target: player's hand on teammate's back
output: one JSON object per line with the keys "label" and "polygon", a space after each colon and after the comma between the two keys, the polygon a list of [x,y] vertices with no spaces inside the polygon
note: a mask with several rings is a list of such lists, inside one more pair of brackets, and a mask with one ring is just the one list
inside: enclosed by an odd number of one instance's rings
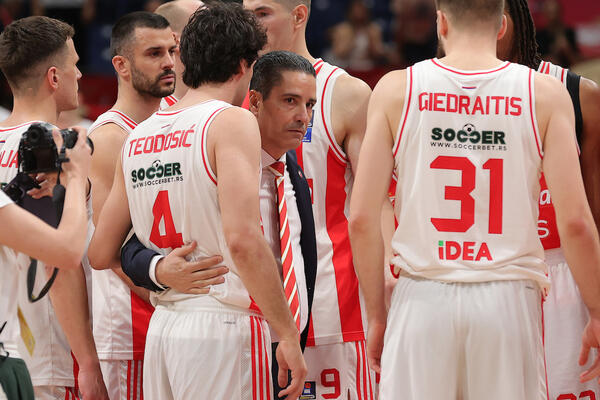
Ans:
{"label": "player's hand on teammate's back", "polygon": [[279,386],[283,388],[288,381],[288,371],[291,371],[291,375],[292,379],[290,384],[283,390],[278,393],[279,397],[287,396],[286,400],[296,400],[300,395],[304,387],[304,381],[307,374],[307,367],[302,352],[298,338],[293,339],[282,339],[278,344],[276,351],[276,356],[279,367],[278,376],[278,380]]}
{"label": "player's hand on teammate's back", "polygon": [[81,365],[78,375],[78,383],[82,398],[88,400],[109,400],[107,390],[102,375],[101,370],[97,367],[86,368]]}
{"label": "player's hand on teammate's back", "polygon": [[[588,360],[590,351],[593,348],[597,350],[600,346],[600,318],[591,317],[584,331],[582,341],[582,346],[579,360],[579,364],[582,365],[586,364]],[[580,375],[581,382],[585,382],[595,378],[600,377],[600,356],[596,350],[596,358],[591,367]]]}
{"label": "player's hand on teammate's back", "polygon": [[386,327],[386,323],[384,319],[383,322],[373,322],[369,321],[367,339],[367,356],[370,368],[377,373],[381,373],[381,356],[383,348],[384,336]]}
{"label": "player's hand on teammate's back", "polygon": [[[65,179],[66,183],[73,178],[88,179],[91,162],[91,149],[87,143],[87,133],[86,129],[79,127],[73,127],[78,133],[78,139],[75,145],[72,149],[66,149],[66,156],[69,160],[69,162],[63,163],[62,166],[63,174],[60,175]],[[53,137],[58,149],[62,148],[62,138],[57,129],[53,129]]]}
{"label": "player's hand on teammate's back", "polygon": [[156,267],[156,278],[160,284],[176,290],[179,292],[189,294],[208,294],[211,286],[220,284],[225,282],[224,275],[230,271],[226,266],[218,266],[223,260],[221,256],[215,256],[198,261],[191,262],[186,260],[186,256],[192,253],[197,247],[197,243],[194,241],[175,250],[159,261]]}

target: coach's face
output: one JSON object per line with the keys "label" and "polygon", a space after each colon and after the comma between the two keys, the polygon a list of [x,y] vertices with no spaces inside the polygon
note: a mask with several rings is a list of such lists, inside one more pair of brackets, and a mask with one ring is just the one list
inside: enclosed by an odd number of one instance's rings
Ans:
{"label": "coach's face", "polygon": [[174,55],[175,57],[176,43],[174,35],[170,28],[163,29],[141,28],[136,28],[134,44],[131,49],[130,64],[131,79],[133,86],[139,93],[161,98],[172,94],[175,88]]}
{"label": "coach's face", "polygon": [[274,0],[243,0],[243,7],[253,12],[261,24],[266,30],[268,41],[267,45],[263,49],[261,53],[265,53],[277,50],[284,50],[291,51],[293,46],[294,22],[294,17],[292,11],[285,7],[280,1]]}
{"label": "coach's face", "polygon": [[300,145],[312,116],[314,106],[316,102],[316,79],[311,75],[303,72],[289,71],[283,71],[280,84],[274,86],[266,99],[259,92],[251,91],[251,110],[258,119],[262,142],[262,148],[273,157],[277,159],[290,150],[295,149]]}

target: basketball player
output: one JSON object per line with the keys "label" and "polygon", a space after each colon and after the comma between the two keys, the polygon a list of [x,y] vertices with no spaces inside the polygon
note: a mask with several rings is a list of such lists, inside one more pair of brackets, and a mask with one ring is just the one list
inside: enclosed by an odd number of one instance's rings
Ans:
{"label": "basketball player", "polygon": [[[545,347],[548,377],[548,386],[551,399],[576,399],[588,396],[600,397],[600,387],[596,381],[580,382],[579,378],[582,368],[577,366],[581,335],[589,318],[587,311],[566,262],[564,254],[560,248],[560,243],[554,210],[548,189],[543,179],[540,200],[540,214],[538,222],[538,232],[545,250],[545,256],[552,288],[544,304]],[[600,115],[597,111],[600,106],[600,90],[595,83],[561,67],[542,61],[537,51],[533,21],[526,0],[508,0],[505,5],[505,14],[507,18],[507,33],[498,43],[498,57],[525,65],[542,73],[553,75],[565,85],[571,96],[576,118],[576,136],[581,149],[580,158],[584,182],[592,210],[598,225],[600,212],[600,178],[597,174],[600,169],[597,147],[600,139]],[[591,366],[591,360],[585,367]]]}
{"label": "basketball player", "polygon": [[[158,7],[154,12],[166,18],[175,36],[176,42],[179,43],[183,29],[189,20],[191,16],[196,10],[204,5],[200,0],[178,0],[165,3]],[[183,66],[179,57],[179,49],[176,48],[174,60],[174,69],[176,76],[176,82],[174,94],[164,97],[159,108],[164,109],[176,103],[179,98],[180,100],[187,91],[187,86],[182,82]]]}
{"label": "basketball player", "polygon": [[[161,16],[147,12],[134,12],[121,17],[114,25],[111,37],[112,62],[118,77],[118,97],[114,106],[96,120],[88,132],[95,145],[90,177],[94,188],[93,203],[95,225],[113,182],[116,163],[121,148],[127,137],[139,123],[157,111],[162,98],[171,94],[175,88],[174,55],[176,43],[167,21]],[[143,355],[146,331],[153,308],[148,302],[148,292],[134,285],[119,267],[108,271],[93,271],[93,299],[94,334],[104,377],[112,400],[134,398],[142,398]]]}
{"label": "basketball player", "polygon": [[[5,29],[0,38],[0,67],[7,78],[14,96],[14,107],[9,117],[0,124],[0,142],[4,142],[0,155],[0,182],[9,183],[17,173],[18,165],[17,154],[21,136],[32,122],[41,121],[56,123],[59,112],[77,108],[77,82],[81,75],[76,65],[78,58],[72,39],[74,32],[71,27],[60,21],[44,17],[31,17],[15,21]],[[20,324],[24,327],[20,337],[28,339],[28,350],[31,354],[22,354],[28,363],[35,388],[36,399],[75,398],[79,395],[75,379],[78,374],[81,392],[86,398],[107,399],[106,390],[103,383],[91,329],[85,273],[82,267],[59,273],[50,292],[52,305],[46,297],[40,303],[32,304],[27,300],[21,302]],[[43,174],[47,178],[41,184],[42,188],[28,193],[35,197],[51,193],[52,178]],[[8,352],[16,356],[19,331],[14,324],[8,330],[16,334],[9,343],[5,342]],[[19,282],[24,282],[29,262],[26,258]],[[79,373],[74,373],[74,365],[71,350],[79,364]],[[38,243],[41,238],[29,235],[33,243]],[[15,265],[10,265],[12,275],[16,275]],[[12,292],[16,286],[6,293],[14,301]],[[38,268],[38,274],[42,275],[43,268]],[[7,226],[2,229],[11,232]]]}
{"label": "basketball player", "polygon": [[[557,220],[566,255],[592,317],[584,335],[581,360],[586,362],[591,347],[597,347],[600,334],[600,295],[597,290],[600,278],[600,245],[581,179],[574,135],[574,121],[568,94],[557,80],[496,58],[496,41],[507,31],[502,0],[438,0],[438,32],[447,56],[425,61],[385,76],[375,89],[369,108],[368,124],[351,210],[351,235],[355,258],[368,309],[369,321],[369,357],[376,368],[381,369],[380,399],[452,399],[461,398],[510,399],[547,399],[542,338],[541,290],[548,286],[541,244],[537,236],[537,201],[540,173],[543,168],[557,211]],[[397,173],[396,214],[398,226],[392,242],[394,266],[402,272],[393,295],[386,328],[386,312],[382,295],[383,275],[371,270],[384,255],[380,231],[369,226],[380,215],[373,210],[386,195],[392,169]],[[588,380],[600,374],[597,363],[582,376]]]}
{"label": "basketball player", "polygon": [[311,6],[311,0],[243,0],[244,7],[253,11],[259,20],[266,27],[269,40],[267,50],[290,50],[310,60],[317,72],[317,101],[311,126],[297,151],[298,161],[305,173],[312,190],[314,215],[317,241],[318,268],[310,329],[305,357],[309,371],[307,381],[316,386],[316,395],[332,399],[346,399],[371,398],[374,385],[368,372],[365,348],[365,320],[347,232],[348,201],[366,123],[366,111],[371,90],[365,83],[349,75],[343,70],[311,56],[306,46],[305,33]]}
{"label": "basketball player", "polygon": [[197,11],[184,30],[181,41],[181,59],[185,66],[184,82],[190,89],[177,104],[166,111],[157,113],[141,124],[127,140],[123,148],[122,161],[118,160],[115,182],[90,248],[91,264],[100,266],[111,265],[119,261],[119,249],[131,225],[144,245],[164,253],[194,239],[199,243],[191,259],[221,254],[231,269],[223,284],[212,287],[208,295],[185,295],[169,288],[154,300],[157,306],[150,322],[145,358],[144,389],[146,399],[195,399],[200,392],[205,398],[226,399],[272,399],[269,375],[270,359],[268,348],[270,337],[265,318],[280,338],[278,353],[280,384],[292,370],[292,383],[279,394],[296,398],[302,390],[306,369],[299,345],[298,331],[285,299],[274,258],[261,232],[258,196],[260,153],[260,138],[255,118],[249,112],[230,105],[241,103],[247,91],[251,68],[267,38],[251,14],[235,5],[215,4]]}
{"label": "basketball player", "polygon": [[[19,323],[17,312],[18,269],[28,265],[31,257],[51,265],[59,266],[63,272],[80,269],[86,243],[86,180],[89,167],[90,149],[85,142],[85,131],[79,131],[80,136],[75,147],[66,153],[70,161],[64,164],[62,178],[67,189],[64,212],[58,229],[53,228],[43,221],[14,204],[4,192],[0,191],[0,218],[3,228],[0,232],[0,266],[3,278],[0,282],[2,297],[0,301],[0,318],[2,322],[0,333],[0,398],[11,400],[34,400],[34,393],[31,380],[26,366],[19,354],[16,341],[19,334]],[[97,374],[85,364],[86,371],[78,376],[88,391],[90,399],[107,399],[96,362]],[[62,145],[62,140],[56,132],[54,136],[58,147]],[[94,374],[101,380],[94,382]],[[67,394],[65,398],[73,398]]]}

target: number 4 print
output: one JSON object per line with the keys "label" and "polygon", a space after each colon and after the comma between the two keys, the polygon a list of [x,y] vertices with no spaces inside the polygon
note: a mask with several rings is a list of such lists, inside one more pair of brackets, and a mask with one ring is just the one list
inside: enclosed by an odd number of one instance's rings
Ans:
{"label": "number 4 print", "polygon": [[[168,191],[164,190],[159,192],[156,199],[152,210],[154,218],[150,238],[151,242],[160,248],[177,248],[183,246],[183,241],[182,234],[177,232],[174,224],[168,195]],[[161,220],[164,220],[165,235],[161,235],[160,230],[160,224]]]}
{"label": "number 4 print", "polygon": [[[467,157],[439,156],[430,164],[430,168],[461,171],[461,186],[445,186],[445,200],[461,201],[461,219],[431,218],[432,223],[439,232],[465,232],[475,224],[475,200],[471,195],[476,185],[476,167]],[[503,159],[489,159],[482,167],[490,171],[490,189],[488,230],[489,234],[502,234],[503,170]]]}

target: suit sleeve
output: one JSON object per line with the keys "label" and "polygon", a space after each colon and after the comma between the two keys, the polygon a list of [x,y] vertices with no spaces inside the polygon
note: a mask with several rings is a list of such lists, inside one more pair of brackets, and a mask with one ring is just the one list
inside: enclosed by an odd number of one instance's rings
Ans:
{"label": "suit sleeve", "polygon": [[145,247],[134,234],[121,249],[121,265],[124,272],[133,282],[137,286],[145,288],[152,291],[158,292],[163,290],[153,282],[150,276],[150,267],[153,257],[160,255],[153,250]]}

